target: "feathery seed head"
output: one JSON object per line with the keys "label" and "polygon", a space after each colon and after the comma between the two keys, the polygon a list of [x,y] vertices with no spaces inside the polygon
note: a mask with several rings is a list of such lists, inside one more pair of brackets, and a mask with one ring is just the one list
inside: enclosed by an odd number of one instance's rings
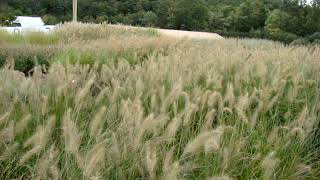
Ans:
{"label": "feathery seed head", "polygon": [[246,114],[245,113],[242,109],[236,108],[236,111],[241,121],[246,124],[249,124],[249,121]]}
{"label": "feathery seed head", "polygon": [[280,128],[278,127],[277,127],[273,128],[273,129],[270,134],[269,133],[268,140],[267,138],[269,144],[274,144],[278,141],[279,133]]}
{"label": "feathery seed head", "polygon": [[200,102],[198,103],[200,103],[200,107],[206,107],[208,103],[208,96],[210,95],[211,91],[208,90],[206,91],[202,94],[200,98]]}
{"label": "feathery seed head", "polygon": [[15,136],[14,127],[14,123],[15,122],[11,121],[8,126],[0,131],[0,143],[11,142],[13,139],[14,141]]}
{"label": "feathery seed head", "polygon": [[222,111],[223,107],[223,102],[222,98],[223,99],[221,94],[218,92],[213,92],[209,97],[208,102],[208,106],[216,109],[220,112]]}
{"label": "feathery seed head", "polygon": [[246,111],[249,105],[249,99],[248,94],[247,92],[244,96],[240,96],[240,97],[236,105],[236,108],[241,110]]}
{"label": "feathery seed head", "polygon": [[203,126],[203,131],[206,131],[211,129],[212,127],[215,116],[216,111],[217,110],[213,109],[212,110],[208,112],[205,118],[205,122]]}
{"label": "feathery seed head", "polygon": [[112,137],[111,142],[112,140],[112,145],[108,154],[110,154],[111,159],[115,162],[115,164],[119,166],[121,162],[121,155],[124,155],[125,157],[126,154],[122,152],[119,146],[119,143],[117,139],[115,134],[113,132],[111,139]]}
{"label": "feathery seed head", "polygon": [[262,112],[263,108],[263,102],[261,101],[257,102],[259,103],[257,108],[253,114],[250,120],[251,129],[252,128],[254,128],[256,126],[259,114]]}
{"label": "feathery seed head", "polygon": [[8,159],[9,157],[10,159],[10,156],[14,154],[17,149],[18,149],[19,145],[18,143],[15,143],[13,144],[8,147],[6,147],[6,149],[2,153],[0,157],[0,161],[4,161]]}
{"label": "feathery seed head", "polygon": [[177,99],[180,95],[182,91],[182,81],[178,81],[180,82],[176,82],[178,83],[176,84],[175,85],[172,89],[168,96],[164,99],[163,104],[162,102],[161,112],[167,112],[168,109],[173,102],[177,100]]}
{"label": "feathery seed head", "polygon": [[174,148],[171,148],[171,150],[167,152],[166,152],[163,164],[163,171],[166,175],[169,171],[170,172],[172,164],[173,164]]}
{"label": "feathery seed head", "polygon": [[300,127],[304,127],[304,125],[307,120],[308,109],[306,106],[304,109],[300,114],[298,119],[297,120],[297,125]]}
{"label": "feathery seed head", "polygon": [[218,126],[215,130],[203,132],[201,133],[191,141],[188,143],[184,150],[184,152],[183,154],[185,155],[189,153],[195,153],[199,151],[203,148],[204,148],[205,152],[208,153],[214,151],[216,151],[220,149],[220,143],[222,134],[223,135],[225,127],[221,126],[219,128]]}
{"label": "feathery seed head", "polygon": [[312,167],[309,165],[304,164],[300,164],[298,165],[297,166],[297,172],[295,174],[302,176],[307,174],[311,172],[312,171]]}
{"label": "feathery seed head", "polygon": [[157,123],[154,118],[154,116],[155,115],[151,114],[147,116],[143,121],[140,126],[136,128],[137,130],[137,134],[135,135],[134,146],[136,149],[141,143],[142,145],[142,139],[145,132],[149,130],[155,130]]}
{"label": "feathery seed head", "polygon": [[193,103],[191,104],[185,108],[184,113],[183,125],[185,126],[189,125],[192,119],[192,116],[199,108],[197,104],[193,104]]}
{"label": "feathery seed head", "polygon": [[80,136],[81,136],[78,130],[76,123],[71,120],[71,109],[68,109],[64,116],[62,126],[63,134],[65,141],[65,150],[70,153],[77,154],[80,146]]}
{"label": "feathery seed head", "polygon": [[216,176],[208,178],[208,180],[232,180],[234,179],[228,176]]}
{"label": "feathery seed head", "polygon": [[242,149],[246,147],[247,143],[247,139],[246,139],[242,137],[239,137],[241,138],[237,141],[236,142],[234,145],[235,147],[235,151],[237,152],[241,152]]}
{"label": "feathery seed head", "polygon": [[31,145],[35,147],[35,146],[39,146],[41,148],[45,148],[45,147],[47,144],[49,142],[52,131],[55,125],[55,117],[53,116],[51,116],[48,121],[46,125],[44,126],[39,126],[34,134],[35,135],[33,135],[25,141],[24,146],[25,147],[29,146]]}
{"label": "feathery seed head", "polygon": [[94,82],[96,78],[96,77],[94,74],[87,82],[83,88],[79,90],[77,94],[76,93],[76,97],[75,99],[76,103],[80,103],[83,99],[86,95],[87,96],[90,91],[90,89],[94,83]]}
{"label": "feathery seed head", "polygon": [[84,159],[85,159],[84,164],[83,170],[85,175],[90,178],[96,178],[100,176],[101,176],[101,171],[105,162],[106,150],[106,145],[107,141],[105,140],[95,145],[94,146],[90,151],[86,153]]}
{"label": "feathery seed head", "polygon": [[47,113],[48,109],[48,97],[46,96],[42,96],[42,102],[41,109],[42,115],[45,115]]}
{"label": "feathery seed head", "polygon": [[180,162],[176,162],[172,163],[169,167],[171,168],[169,170],[164,172],[164,175],[163,180],[178,180],[179,178],[179,174],[181,170],[179,163]]}
{"label": "feathery seed head", "polygon": [[145,166],[148,172],[151,179],[155,179],[156,177],[155,171],[157,160],[158,162],[156,150],[154,146],[155,145],[153,145],[149,143],[146,144],[145,153],[146,153],[145,156]]}
{"label": "feathery seed head", "polygon": [[181,95],[183,98],[185,102],[185,107],[189,107],[190,103],[190,99],[188,93],[184,92],[182,92]]}
{"label": "feathery seed head", "polygon": [[96,137],[101,135],[102,134],[103,124],[104,126],[103,116],[106,112],[107,108],[104,106],[100,108],[100,109],[95,115],[93,119],[90,123],[90,136],[92,137]]}
{"label": "feathery seed head", "polygon": [[44,153],[42,157],[38,160],[38,162],[36,166],[37,177],[40,179],[52,178],[55,179],[59,176],[59,171],[57,165],[56,157],[58,154],[57,150],[55,148],[53,144],[48,151]]}
{"label": "feathery seed head", "polygon": [[305,131],[301,128],[297,127],[296,127],[294,128],[290,131],[291,138],[292,137],[297,137],[302,141],[305,139],[306,135]]}
{"label": "feathery seed head", "polygon": [[39,155],[41,151],[43,148],[44,147],[42,147],[39,145],[32,148],[32,149],[27,152],[20,158],[19,163],[19,164],[23,164],[28,161],[35,155]]}
{"label": "feathery seed head", "polygon": [[223,161],[224,167],[227,167],[229,165],[230,161],[230,160],[232,157],[232,153],[233,153],[231,149],[229,148],[224,148],[223,151],[222,155],[223,157]]}
{"label": "feathery seed head", "polygon": [[276,169],[279,163],[279,159],[276,158],[276,153],[274,152],[272,152],[268,154],[264,159],[261,164],[261,166],[264,170],[264,176],[263,174],[264,179],[273,179],[274,173],[274,172]]}
{"label": "feathery seed head", "polygon": [[234,93],[234,91],[233,84],[229,83],[227,87],[226,96],[225,95],[224,102],[227,103],[228,103],[228,107],[233,108],[235,104],[236,100]]}
{"label": "feathery seed head", "polygon": [[177,117],[175,117],[175,118],[171,120],[171,121],[167,127],[164,135],[167,139],[171,141],[171,140],[175,138],[176,133],[181,124],[181,118]]}
{"label": "feathery seed head", "polygon": [[150,107],[151,111],[155,111],[157,107],[157,99],[156,94],[152,94],[150,100]]}
{"label": "feathery seed head", "polygon": [[141,79],[140,77],[136,82],[136,94],[140,94],[143,93],[144,88],[144,84],[142,80]]}
{"label": "feathery seed head", "polygon": [[16,134],[21,133],[24,131],[30,122],[31,120],[31,114],[28,114],[24,117],[16,124],[15,131]]}
{"label": "feathery seed head", "polygon": [[5,124],[8,119],[9,115],[10,117],[11,112],[7,112],[1,116],[0,117],[0,125]]}
{"label": "feathery seed head", "polygon": [[110,90],[109,87],[106,87],[101,91],[100,92],[96,98],[95,100],[95,104],[98,105],[109,92],[110,94]]}

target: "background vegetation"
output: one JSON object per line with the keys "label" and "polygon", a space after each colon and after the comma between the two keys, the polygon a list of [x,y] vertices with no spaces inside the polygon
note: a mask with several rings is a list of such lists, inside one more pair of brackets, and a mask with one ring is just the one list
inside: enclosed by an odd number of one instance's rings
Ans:
{"label": "background vegetation", "polygon": [[135,64],[140,63],[151,54],[165,51],[175,40],[162,37],[160,39],[159,33],[153,29],[128,29],[116,27],[110,27],[105,24],[101,25],[91,24],[85,24],[67,23],[57,29],[53,34],[31,32],[23,34],[12,34],[0,30],[0,68],[6,64],[13,64],[14,69],[22,72],[27,75],[31,73],[36,65],[42,65],[48,68],[51,62],[59,61],[63,64],[69,63],[73,64],[77,63],[91,65],[96,63],[105,64],[124,57],[130,64]]}
{"label": "background vegetation", "polygon": [[31,41],[28,34],[22,36],[2,34],[4,40],[0,41],[0,64],[4,64],[0,71],[0,179],[199,179],[227,180],[232,179],[317,179],[320,175],[320,61],[320,46],[288,46],[267,40],[242,39],[204,40],[170,39],[159,35],[153,31],[110,27],[105,25],[71,23],[60,27],[55,34],[43,34]]}
{"label": "background vegetation", "polygon": [[[84,22],[94,22],[98,23],[102,22],[119,23],[134,25],[189,30],[216,32],[224,36],[243,37],[266,38],[281,41],[287,43],[293,42],[302,44],[311,43],[319,43],[320,21],[320,0],[314,0],[308,5],[306,0],[120,0],[78,0],[79,4],[79,19]],[[6,20],[14,18],[15,15],[29,15],[42,16],[46,23],[51,24],[72,20],[72,0],[2,0],[0,3],[0,24],[6,25]]]}

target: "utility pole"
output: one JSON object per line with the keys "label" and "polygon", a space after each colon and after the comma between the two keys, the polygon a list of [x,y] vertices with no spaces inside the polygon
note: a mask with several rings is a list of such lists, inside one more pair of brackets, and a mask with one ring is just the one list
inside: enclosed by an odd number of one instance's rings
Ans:
{"label": "utility pole", "polygon": [[76,22],[77,22],[77,0],[73,0],[73,21]]}

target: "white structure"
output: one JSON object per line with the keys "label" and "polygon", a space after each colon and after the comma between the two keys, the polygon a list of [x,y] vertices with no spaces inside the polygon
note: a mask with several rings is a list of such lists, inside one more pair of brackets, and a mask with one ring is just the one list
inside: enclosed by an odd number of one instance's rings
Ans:
{"label": "white structure", "polygon": [[5,30],[11,33],[16,33],[35,32],[49,32],[53,30],[55,26],[51,26],[45,25],[45,24],[41,18],[42,17],[35,17],[21,16],[17,16],[15,20],[12,22],[17,26],[13,27],[3,27]]}

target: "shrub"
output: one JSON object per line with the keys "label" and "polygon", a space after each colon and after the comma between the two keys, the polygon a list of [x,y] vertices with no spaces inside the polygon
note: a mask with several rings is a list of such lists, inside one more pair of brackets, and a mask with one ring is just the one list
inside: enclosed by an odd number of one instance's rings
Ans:
{"label": "shrub", "polygon": [[313,34],[309,36],[308,36],[305,38],[301,38],[296,40],[291,43],[291,44],[296,45],[307,45],[309,44],[318,45],[320,41],[320,32],[317,32]]}
{"label": "shrub", "polygon": [[285,43],[288,44],[299,38],[298,36],[292,33],[285,32],[280,30],[275,30],[277,31],[269,32],[268,33],[267,37],[273,40],[280,41]]}
{"label": "shrub", "polygon": [[319,42],[320,38],[320,32],[317,32],[307,37],[308,41],[312,43],[313,42],[314,42],[318,40]]}
{"label": "shrub", "polygon": [[317,40],[314,40],[312,44],[316,45],[320,45],[320,39],[315,39]]}
{"label": "shrub", "polygon": [[320,32],[316,32],[310,36],[308,37],[311,39],[320,39]]}
{"label": "shrub", "polygon": [[95,53],[89,52],[82,52],[78,50],[72,49],[65,51],[55,54],[52,60],[54,62],[58,62],[63,64],[64,65],[71,64],[73,65],[79,63],[77,64],[84,65],[92,65],[96,62],[97,62],[101,61],[97,58],[99,56]]}
{"label": "shrub", "polygon": [[0,59],[3,59],[3,64],[7,61],[5,60],[12,58],[14,61],[14,66],[15,70],[17,70],[27,74],[37,65],[46,66],[44,67],[49,67],[50,63],[49,62],[53,55],[57,52],[59,48],[55,47],[47,46],[43,46],[21,45],[6,45],[5,47],[0,45]]}
{"label": "shrub", "polygon": [[301,38],[297,39],[291,42],[290,44],[293,45],[306,45],[310,43],[308,40],[309,39],[304,38]]}

